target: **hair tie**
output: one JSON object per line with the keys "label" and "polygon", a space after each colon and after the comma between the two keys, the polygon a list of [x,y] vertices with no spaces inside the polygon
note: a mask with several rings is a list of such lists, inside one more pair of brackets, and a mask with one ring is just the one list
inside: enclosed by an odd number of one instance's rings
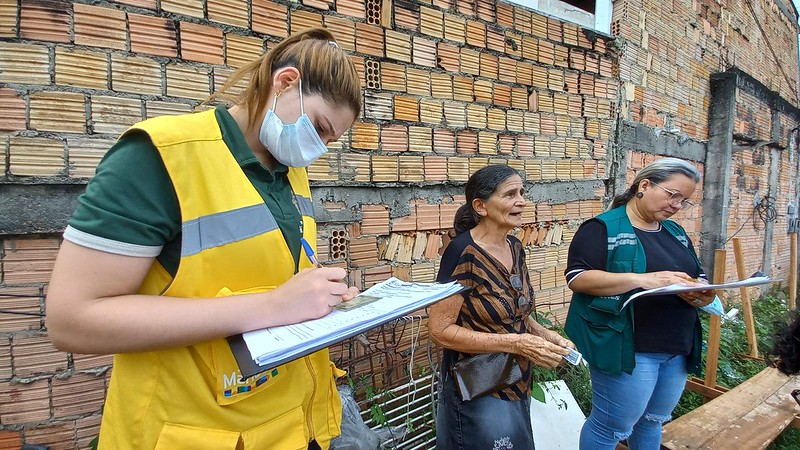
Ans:
{"label": "hair tie", "polygon": [[334,47],[336,48],[340,48],[337,42],[333,41],[334,40],[329,40],[328,43],[329,44]]}

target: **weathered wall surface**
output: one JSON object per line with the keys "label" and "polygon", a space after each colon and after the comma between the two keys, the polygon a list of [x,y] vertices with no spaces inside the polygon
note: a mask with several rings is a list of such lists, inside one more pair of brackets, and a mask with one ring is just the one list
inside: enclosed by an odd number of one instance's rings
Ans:
{"label": "weathered wall surface", "polygon": [[[0,200],[0,307],[28,313],[43,313],[47,283],[64,225],[100,158],[126,126],[152,116],[191,112],[238,67],[293,31],[313,26],[329,27],[363,76],[364,113],[329,153],[309,168],[320,231],[317,247],[323,263],[348,268],[351,282],[363,289],[391,275],[419,281],[432,281],[454,212],[463,200],[463,185],[470,173],[489,163],[509,164],[526,173],[530,201],[519,234],[525,244],[540,312],[559,319],[570,297],[563,278],[568,245],[579,223],[603,210],[609,195],[619,191],[642,166],[665,154],[690,160],[708,176],[722,166],[707,161],[710,146],[717,160],[729,156],[717,183],[702,186],[696,200],[717,196],[679,217],[697,243],[736,236],[746,238],[748,271],[764,266],[765,249],[772,248],[769,270],[780,279],[788,279],[787,198],[797,198],[797,140],[788,136],[797,123],[797,28],[775,1],[615,1],[612,28],[617,40],[512,4],[485,0],[341,0],[263,1],[181,0],[77,1],[34,0],[0,4]],[[60,353],[49,343],[44,321],[40,317],[0,314],[0,448],[18,448],[22,442],[66,449],[83,448],[97,433],[112,358]],[[425,327],[418,321],[402,321],[332,348],[332,358],[364,389],[393,390],[422,402],[415,425],[422,447],[430,438],[430,369],[437,356],[428,343]],[[752,205],[768,193],[776,199],[772,237],[768,239]],[[711,73],[740,69],[726,95],[712,96]],[[719,98],[728,99],[730,123],[717,121],[713,133],[708,111]],[[426,389],[405,388],[423,379]],[[770,48],[785,52],[776,59]]]}

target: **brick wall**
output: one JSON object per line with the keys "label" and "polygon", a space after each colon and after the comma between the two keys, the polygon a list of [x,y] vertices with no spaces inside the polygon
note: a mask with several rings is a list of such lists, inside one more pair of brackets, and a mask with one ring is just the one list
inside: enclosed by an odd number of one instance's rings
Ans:
{"label": "brick wall", "polygon": [[[731,193],[727,226],[727,279],[733,279],[736,274],[730,237],[741,238],[747,275],[761,269],[782,280],[788,279],[789,248],[787,208],[797,196],[796,183],[790,180],[797,176],[797,144],[790,141],[790,130],[800,123],[798,94],[797,19],[793,9],[784,11],[773,0],[759,0],[735,2],[708,0],[677,0],[666,2],[643,0],[615,0],[610,32],[619,38],[620,117],[623,122],[643,124],[653,132],[670,131],[679,142],[703,143],[709,136],[710,74],[734,69],[742,71],[762,85],[755,89],[739,87],[736,92],[733,163],[726,187]],[[627,155],[618,156],[630,174],[636,171],[643,151],[645,160],[660,154],[681,155],[682,143],[672,147],[630,148]],[[695,243],[700,244],[701,207],[680,214],[681,223],[692,229]],[[771,224],[762,221],[763,211],[753,207],[766,196],[776,216]],[[704,158],[688,158],[696,162],[702,173]],[[774,232],[771,240],[765,231],[770,229]],[[779,106],[777,98],[787,102]],[[778,176],[772,179],[773,169]]]}
{"label": "brick wall", "polygon": [[752,76],[793,104],[798,105],[798,57],[796,52],[798,27],[795,20],[790,20],[772,0],[734,1],[700,0],[677,0],[665,2],[650,0],[614,0],[611,29],[612,34],[623,37],[619,71],[623,94],[623,116],[627,119],[645,123],[652,127],[664,128],[666,120],[678,127],[690,137],[701,141],[707,139],[707,114],[709,98],[709,74],[736,66]]}
{"label": "brick wall", "polygon": [[[625,38],[622,43],[518,6],[486,0],[377,1],[343,0],[262,1],[178,0],[79,1],[33,0],[0,3],[0,150],[0,204],[20,220],[0,221],[0,291],[2,308],[44,313],[44,294],[63,226],[77,195],[114,139],[130,124],[153,116],[191,112],[236,69],[292,32],[311,26],[327,26],[351,55],[363,80],[364,112],[331,151],[309,168],[319,226],[318,253],[324,264],[348,268],[352,283],[364,289],[392,275],[419,281],[432,281],[456,209],[463,201],[463,185],[470,173],[489,163],[509,164],[527,174],[530,200],[518,236],[525,242],[539,310],[558,320],[570,296],[562,277],[568,245],[578,225],[604,208],[607,182],[621,182],[662,152],[649,148],[617,148],[617,118],[663,128],[667,116],[695,142],[707,139],[708,75],[719,69],[720,52],[748,62],[745,70],[796,105],[790,86],[770,64],[746,11],[719,8],[720,21],[703,3],[676,0],[671,8],[658,2],[616,1],[612,32]],[[58,353],[49,343],[42,318],[0,314],[0,448],[18,448],[22,442],[66,449],[83,448],[97,433],[111,357]],[[366,341],[347,341],[332,348],[332,357],[353,376],[380,389],[392,389],[409,382],[409,365],[427,373],[436,357],[423,326],[412,362],[413,323],[399,322],[368,333]],[[768,108],[742,100],[737,132],[757,136]],[[790,28],[767,3],[754,2],[776,46]],[[736,154],[751,180],[767,177],[752,159],[755,151]],[[682,223],[699,240],[701,208],[685,213]],[[795,54],[783,69],[796,80],[797,62]],[[731,39],[732,31],[719,31],[724,26],[748,38]],[[702,171],[703,158],[692,159]],[[416,434],[431,426],[423,422]]]}
{"label": "brick wall", "polygon": [[[292,32],[311,26],[328,26],[357,65],[364,88],[364,113],[329,153],[309,168],[320,225],[318,252],[325,264],[349,268],[351,281],[362,289],[393,275],[409,280],[434,280],[439,256],[469,174],[489,163],[512,164],[542,189],[533,192],[519,236],[529,247],[529,260],[541,309],[563,306],[569,300],[562,274],[568,244],[578,222],[601,211],[609,143],[615,116],[618,83],[612,72],[616,58],[608,49],[609,39],[516,6],[490,1],[379,2],[358,0],[285,2],[164,1],[70,2],[44,0],[0,4],[0,104],[7,113],[1,118],[2,186],[26,190],[35,185],[55,189],[84,184],[115,137],[133,122],[159,115],[190,112],[237,68]],[[49,343],[41,317],[3,315],[0,324],[0,438],[17,447],[19,442],[46,444],[54,448],[82,448],[96,434],[111,358],[59,353]],[[30,234],[23,225],[2,236],[2,293],[26,295],[1,300],[4,308],[43,313],[43,296],[64,221],[54,218],[47,234]],[[356,377],[365,376],[380,390],[407,382],[410,336],[400,325],[371,332],[372,347],[348,341],[333,348],[333,357]],[[421,351],[417,365],[431,366]],[[428,345],[426,333],[422,332],[420,349]]]}

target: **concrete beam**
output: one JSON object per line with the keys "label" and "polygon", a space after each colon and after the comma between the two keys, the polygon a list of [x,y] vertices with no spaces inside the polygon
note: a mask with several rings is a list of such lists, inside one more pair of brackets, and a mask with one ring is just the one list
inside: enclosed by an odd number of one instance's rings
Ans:
{"label": "concrete beam", "polygon": [[[391,218],[403,217],[411,213],[414,200],[423,199],[431,204],[449,203],[454,196],[464,195],[464,184],[443,183],[435,185],[419,185],[415,186],[399,185],[365,186],[312,186],[312,194],[316,220],[321,223],[348,223],[361,220],[359,205],[366,204],[381,204],[389,207]],[[603,180],[575,180],[571,181],[539,182],[525,182],[526,198],[531,202],[545,202],[557,204],[596,198],[596,190],[604,185]]]}
{"label": "concrete beam", "polygon": [[701,233],[701,249],[700,256],[707,274],[714,273],[714,251],[719,248],[723,248],[727,239],[727,227],[730,199],[730,188],[734,117],[736,117],[735,100],[738,77],[736,73],[728,72],[710,75],[709,137],[705,162],[703,214]]}
{"label": "concrete beam", "polygon": [[77,198],[85,189],[85,184],[0,184],[0,236],[7,235],[21,235],[43,233],[62,233],[66,225],[67,221],[73,212],[77,204]]}
{"label": "concrete beam", "polygon": [[624,151],[635,150],[699,162],[705,162],[706,144],[689,138],[682,131],[668,132],[652,128],[642,123],[625,121],[621,123],[621,127],[619,135],[619,148]]}
{"label": "concrete beam", "polygon": [[[350,186],[316,185],[311,188],[316,217],[319,223],[348,223],[361,220],[360,204],[381,204],[389,206],[392,219],[410,214],[413,200],[423,199],[432,204],[448,202],[455,196],[464,194],[464,184],[443,183],[417,186],[397,185],[367,186]],[[85,184],[0,184],[0,236],[36,234],[62,233],[77,204],[77,197],[85,191]],[[526,182],[526,197],[532,202],[564,203],[596,198],[596,190],[604,185],[602,180],[573,180],[575,181]]]}

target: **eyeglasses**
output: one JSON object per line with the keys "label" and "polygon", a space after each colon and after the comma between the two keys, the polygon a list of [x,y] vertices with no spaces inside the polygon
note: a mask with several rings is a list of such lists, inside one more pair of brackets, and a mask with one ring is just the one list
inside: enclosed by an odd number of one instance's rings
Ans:
{"label": "eyeglasses", "polygon": [[510,278],[512,288],[517,291],[518,295],[517,301],[517,305],[519,309],[523,309],[528,306],[530,302],[526,296],[522,295],[522,277],[518,274],[513,274]]}
{"label": "eyeglasses", "polygon": [[658,187],[663,190],[669,194],[668,202],[673,205],[680,205],[680,209],[689,209],[694,206],[696,206],[694,202],[688,199],[682,194],[680,192],[668,189],[662,186],[655,182],[650,181],[653,185]]}

